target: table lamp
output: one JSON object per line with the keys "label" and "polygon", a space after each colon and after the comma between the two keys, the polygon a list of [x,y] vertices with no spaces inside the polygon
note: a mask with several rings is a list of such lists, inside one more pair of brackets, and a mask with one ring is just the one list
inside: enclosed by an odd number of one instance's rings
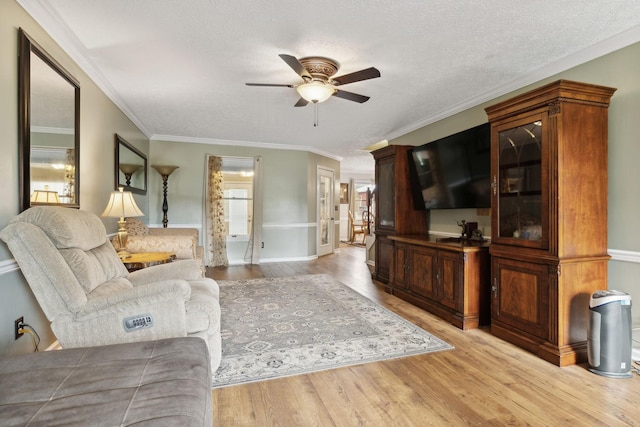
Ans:
{"label": "table lamp", "polygon": [[126,250],[128,235],[125,226],[126,222],[124,217],[131,217],[144,216],[143,212],[137,206],[131,192],[127,191],[123,191],[123,187],[119,187],[120,190],[111,192],[110,198],[106,208],[102,214],[103,217],[112,217],[119,218],[118,224],[119,228],[116,237],[116,241],[118,248],[118,256],[123,260],[131,255]]}
{"label": "table lamp", "polygon": [[30,201],[35,204],[38,203],[54,203],[59,204],[60,202],[59,195],[57,191],[48,191],[48,185],[44,185],[44,190],[34,190],[31,196]]}

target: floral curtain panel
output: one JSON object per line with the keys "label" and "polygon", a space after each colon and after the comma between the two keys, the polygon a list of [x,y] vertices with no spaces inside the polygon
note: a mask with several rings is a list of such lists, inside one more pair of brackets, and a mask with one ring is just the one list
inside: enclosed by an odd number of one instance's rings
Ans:
{"label": "floral curtain panel", "polygon": [[224,195],[222,165],[222,158],[214,156],[208,156],[208,173],[206,205],[206,230],[208,239],[206,259],[206,265],[211,267],[220,266],[226,266],[229,264],[227,255],[225,222],[224,207]]}

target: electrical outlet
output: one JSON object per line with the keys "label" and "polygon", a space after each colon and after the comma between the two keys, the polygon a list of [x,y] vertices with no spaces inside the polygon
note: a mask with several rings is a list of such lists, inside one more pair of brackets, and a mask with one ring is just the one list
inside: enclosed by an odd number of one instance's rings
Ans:
{"label": "electrical outlet", "polygon": [[23,328],[24,320],[24,319],[22,316],[15,320],[15,340],[16,340],[23,335],[23,332],[18,331]]}
{"label": "electrical outlet", "polygon": [[261,244],[261,248],[264,248],[264,242],[260,242],[263,244]]}

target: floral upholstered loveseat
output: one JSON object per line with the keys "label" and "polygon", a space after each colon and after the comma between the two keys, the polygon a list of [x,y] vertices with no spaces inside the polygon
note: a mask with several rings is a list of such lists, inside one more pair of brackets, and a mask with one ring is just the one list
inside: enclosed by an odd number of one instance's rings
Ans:
{"label": "floral upholstered loveseat", "polygon": [[171,252],[176,254],[176,259],[195,259],[199,263],[201,271],[205,273],[204,258],[204,251],[203,247],[199,245],[199,231],[195,228],[157,228],[149,227],[137,218],[126,218],[126,229],[128,234],[127,247],[127,251],[132,253],[149,252]]}

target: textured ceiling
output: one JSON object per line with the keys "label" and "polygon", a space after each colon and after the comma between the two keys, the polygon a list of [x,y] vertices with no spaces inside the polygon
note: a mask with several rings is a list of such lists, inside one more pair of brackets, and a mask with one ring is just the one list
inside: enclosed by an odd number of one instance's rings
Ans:
{"label": "textured ceiling", "polygon": [[[485,2],[474,0],[355,0],[302,2],[291,0],[251,1],[179,0],[17,0],[150,138],[239,145],[298,146],[342,159],[343,172],[372,171],[373,159],[362,148],[400,135],[640,40],[640,4],[639,0],[582,1],[532,0],[526,1],[500,0]],[[326,56],[340,62],[339,76],[373,66],[380,70],[381,78],[349,84],[342,89],[372,97],[364,105],[333,97],[319,106],[319,126],[314,128],[314,107],[293,108],[299,97],[293,88],[247,87],[245,82],[298,84],[302,81],[277,55],[283,53],[297,57]]]}

